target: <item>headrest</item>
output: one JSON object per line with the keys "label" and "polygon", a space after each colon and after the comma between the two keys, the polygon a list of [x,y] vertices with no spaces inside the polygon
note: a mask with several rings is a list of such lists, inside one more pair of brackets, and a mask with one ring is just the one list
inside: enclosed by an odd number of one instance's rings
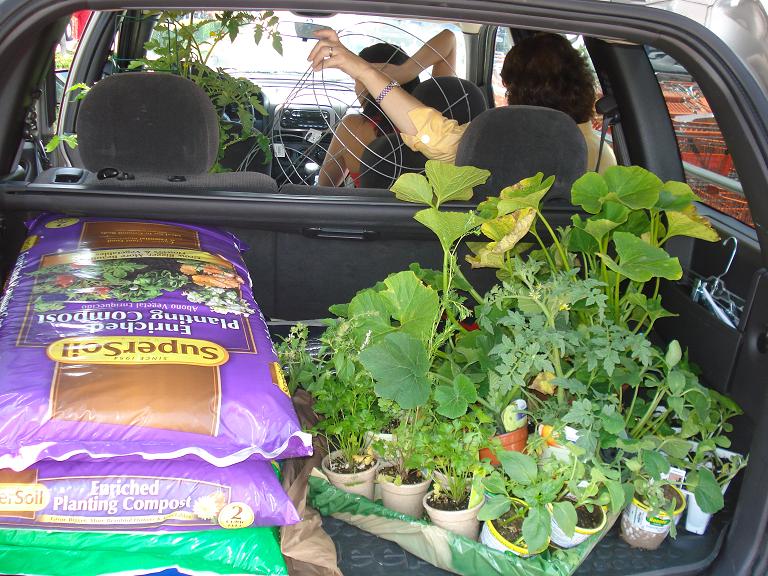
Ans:
{"label": "headrest", "polygon": [[471,122],[459,144],[455,165],[471,165],[489,170],[492,174],[485,184],[476,188],[476,200],[488,195],[496,195],[501,189],[541,172],[546,176],[555,175],[555,184],[546,198],[570,198],[570,190],[574,181],[586,172],[587,150],[585,139],[580,129],[571,117],[564,113],[553,109],[531,106],[506,106],[485,111]]}
{"label": "headrest", "polygon": [[487,104],[482,92],[476,85],[469,81],[456,77],[435,77],[423,82],[413,90],[412,95],[426,105],[435,108],[447,117],[456,120],[460,124],[465,124],[487,109]]}
{"label": "headrest", "polygon": [[376,138],[366,147],[361,156],[360,174],[360,186],[366,188],[389,189],[401,174],[411,172],[422,172],[427,159],[423,154],[413,151],[403,143],[398,134],[393,133]]}
{"label": "headrest", "polygon": [[207,172],[215,162],[218,151],[219,139],[218,114],[206,93],[190,80],[172,74],[132,72],[109,76],[96,83],[81,104],[76,125],[78,146],[84,167],[94,173],[106,167],[130,173],[173,175],[193,175]]}

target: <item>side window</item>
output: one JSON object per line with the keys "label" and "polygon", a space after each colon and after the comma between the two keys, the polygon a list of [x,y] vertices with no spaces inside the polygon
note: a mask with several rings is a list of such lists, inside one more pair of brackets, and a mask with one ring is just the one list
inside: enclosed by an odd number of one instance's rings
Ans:
{"label": "side window", "polygon": [[696,82],[682,65],[663,52],[651,47],[645,48],[662,90],[675,132],[688,183],[704,204],[733,217],[750,226],[754,226],[729,150],[707,101]]}
{"label": "side window", "polygon": [[498,27],[496,31],[494,53],[492,71],[492,82],[494,97],[494,106],[506,106],[506,91],[501,80],[501,72],[505,57],[508,51],[512,48],[513,40],[509,27]]}
{"label": "side window", "polygon": [[88,10],[84,10],[73,13],[66,27],[65,32],[55,47],[55,54],[54,59],[55,63],[56,83],[56,97],[57,109],[60,105],[64,94],[64,89],[71,64],[76,50],[82,37],[84,30],[92,12]]}

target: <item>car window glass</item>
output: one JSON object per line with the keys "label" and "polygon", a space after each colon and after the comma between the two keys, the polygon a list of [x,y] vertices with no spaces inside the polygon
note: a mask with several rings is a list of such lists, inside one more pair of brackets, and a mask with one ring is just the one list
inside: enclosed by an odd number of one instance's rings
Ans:
{"label": "car window glass", "polygon": [[688,183],[705,204],[719,211],[732,216],[750,226],[754,226],[728,147],[707,101],[698,84],[681,64],[660,50],[650,47],[645,47],[663,94],[674,128]]}
{"label": "car window glass", "polygon": [[74,12],[71,16],[64,33],[54,49],[54,56],[56,80],[56,98],[57,110],[63,98],[67,78],[72,61],[92,11],[86,10]]}
{"label": "car window glass", "polygon": [[[453,31],[457,40],[457,76],[466,77],[464,37],[459,27],[454,24],[403,19],[342,14],[321,18],[300,18],[290,12],[275,11],[273,15],[280,20],[277,28],[280,33],[282,56],[276,55],[268,38],[254,45],[254,24],[243,26],[233,41],[227,38],[218,43],[211,52],[207,64],[214,69],[221,68],[236,76],[268,76],[288,78],[304,75],[310,71],[307,56],[314,41],[297,37],[296,24],[310,23],[333,28],[348,48],[356,53],[374,43],[387,42],[398,46],[411,56],[431,37],[446,28]],[[350,82],[349,77],[339,70],[328,70],[323,72],[325,79]],[[196,13],[197,17],[215,20],[215,13]],[[430,74],[426,70],[422,75],[422,79],[428,78]]]}
{"label": "car window glass", "polygon": [[496,31],[492,70],[492,83],[494,99],[494,106],[502,106],[506,105],[506,91],[502,83],[501,76],[501,72],[504,60],[507,53],[513,46],[513,39],[509,28],[505,27],[499,27]]}

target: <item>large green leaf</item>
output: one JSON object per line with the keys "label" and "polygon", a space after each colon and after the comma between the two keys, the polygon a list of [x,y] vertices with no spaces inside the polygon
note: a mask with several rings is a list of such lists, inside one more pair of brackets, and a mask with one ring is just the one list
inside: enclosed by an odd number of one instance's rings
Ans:
{"label": "large green leaf", "polygon": [[598,254],[610,269],[636,282],[646,282],[653,278],[659,277],[671,280],[679,280],[682,276],[682,270],[678,259],[671,257],[662,248],[654,247],[636,236],[625,232],[615,232],[613,238],[614,243],[619,260],[617,264],[610,256],[603,254]]}
{"label": "large green leaf", "polygon": [[478,520],[483,521],[494,520],[505,514],[511,507],[511,501],[509,497],[505,495],[492,495],[487,498],[483,506],[478,513]]}
{"label": "large green leaf", "polygon": [[347,318],[354,318],[355,334],[358,338],[358,344],[362,343],[360,338],[365,338],[370,331],[371,341],[375,341],[379,335],[391,331],[390,310],[389,304],[381,293],[373,289],[367,289],[359,292],[350,302],[347,309]]}
{"label": "large green leaf", "polygon": [[660,318],[677,316],[677,314],[667,311],[661,304],[661,295],[654,298],[648,298],[645,294],[639,293],[633,293],[626,296],[627,301],[635,306],[641,311],[637,314],[633,315],[634,319],[639,321],[643,315],[647,315],[649,320],[653,323]]}
{"label": "large green leaf", "polygon": [[669,181],[664,183],[660,191],[659,198],[655,206],[656,210],[676,211],[682,210],[690,205],[693,201],[700,200],[691,189],[689,185],[681,182],[673,181]]}
{"label": "large green leaf", "polygon": [[641,452],[642,463],[645,470],[652,478],[659,479],[661,475],[666,473],[670,470],[670,465],[666,458],[658,452],[644,449]]}
{"label": "large green leaf", "polygon": [[470,212],[443,212],[433,208],[418,211],[414,216],[416,220],[434,232],[445,250],[451,250],[454,243],[459,239],[470,232],[480,223],[475,215]]}
{"label": "large green leaf", "polygon": [[389,314],[399,323],[399,330],[410,334],[418,338],[422,341],[426,341],[438,319],[439,299],[437,292],[432,288],[424,284],[413,271],[408,270],[391,275],[383,282],[387,289],[380,294],[388,303]]}
{"label": "large green leaf", "polygon": [[514,482],[525,485],[529,485],[536,481],[538,469],[535,458],[521,452],[511,451],[501,451],[496,455],[501,464],[506,475]]}
{"label": "large green leaf", "polygon": [[522,529],[523,538],[530,552],[537,552],[542,550],[547,546],[551,531],[551,518],[545,507],[537,506],[529,509],[527,516],[523,522]]}
{"label": "large green leaf", "polygon": [[594,216],[594,218],[599,219],[610,220],[619,224],[626,222],[631,211],[625,206],[619,202],[613,201],[605,201],[599,213]]}
{"label": "large green leaf", "polygon": [[609,192],[607,184],[603,177],[597,173],[593,172],[588,172],[574,182],[571,192],[572,204],[581,206],[586,212],[593,214],[599,213],[603,203],[603,199]]}
{"label": "large green leaf", "polygon": [[596,240],[584,230],[585,222],[580,215],[576,214],[571,217],[572,223],[572,227],[568,229],[567,240],[567,246],[570,251],[575,252],[582,252],[588,254],[594,254],[599,250],[599,246]]}
{"label": "large green leaf", "polygon": [[712,226],[709,220],[703,217],[698,214],[694,205],[690,205],[680,211],[671,211],[666,213],[668,225],[667,233],[668,237],[679,236],[686,236],[700,239],[712,242],[719,240],[719,236]]}
{"label": "large green leaf", "polygon": [[609,198],[617,200],[632,209],[650,209],[656,204],[663,184],[659,178],[649,171],[639,166],[612,166],[607,168],[604,174],[605,181],[609,190]]}
{"label": "large green leaf", "polygon": [[536,211],[531,208],[524,208],[512,213],[493,220],[494,221],[484,223],[482,227],[483,232],[486,232],[486,226],[492,222],[495,224],[493,232],[496,234],[500,233],[504,234],[488,247],[491,252],[498,254],[504,254],[513,248],[529,231],[536,217]]}
{"label": "large green leaf", "polygon": [[619,481],[611,480],[606,480],[605,483],[609,496],[611,505],[610,506],[611,513],[615,513],[624,508],[626,501],[626,494],[622,485]]}
{"label": "large green leaf", "polygon": [[696,498],[696,502],[704,513],[713,514],[724,508],[724,501],[722,491],[712,471],[707,468],[700,468],[697,472],[696,477],[697,483],[694,492]]}
{"label": "large green leaf", "polygon": [[407,173],[400,176],[392,186],[391,190],[399,200],[421,204],[432,205],[433,195],[433,191],[431,185],[423,175],[414,173]]}
{"label": "large green leaf", "polygon": [[468,200],[472,198],[474,187],[485,182],[490,175],[490,171],[470,166],[460,166],[428,159],[425,166],[425,173],[437,199],[436,207],[445,202],[457,200]]}
{"label": "large green leaf", "polygon": [[376,344],[370,346],[360,353],[359,358],[364,367],[370,372],[375,381],[375,393],[383,398],[393,400],[403,409],[408,409],[423,405],[429,398],[431,385],[428,377],[429,361],[426,349],[419,340],[406,333],[397,332],[386,335]]}
{"label": "large green leaf", "polygon": [[600,219],[593,217],[586,220],[584,227],[584,231],[594,238],[597,242],[601,242],[603,238],[615,228],[622,223],[607,219]]}
{"label": "large green leaf", "polygon": [[472,380],[463,374],[459,374],[454,379],[452,385],[442,385],[437,387],[435,391],[435,399],[438,405],[436,411],[443,416],[454,419],[464,415],[468,409],[469,405],[477,401],[477,392],[476,387]]}
{"label": "large green leaf", "polygon": [[529,208],[538,209],[540,203],[545,194],[549,191],[555,180],[554,176],[550,176],[545,180],[543,180],[543,173],[539,172],[538,174],[532,177],[522,180],[516,184],[503,189],[499,194],[500,199],[497,205],[498,211],[500,215],[507,214],[523,208]]}
{"label": "large green leaf", "polygon": [[562,501],[553,503],[553,507],[552,514],[560,529],[565,533],[568,538],[572,537],[575,531],[577,520],[577,514],[572,502]]}

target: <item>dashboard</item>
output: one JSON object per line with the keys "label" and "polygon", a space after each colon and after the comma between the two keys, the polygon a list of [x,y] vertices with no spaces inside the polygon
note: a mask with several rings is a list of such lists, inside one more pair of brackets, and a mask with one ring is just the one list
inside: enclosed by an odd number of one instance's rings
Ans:
{"label": "dashboard", "polygon": [[[304,79],[259,77],[250,79],[261,87],[262,103],[269,113],[266,117],[257,113],[253,115],[255,128],[268,136],[271,142],[272,160],[265,163],[266,157],[259,151],[255,151],[253,142],[249,140],[230,147],[221,163],[231,170],[243,169],[267,173],[277,181],[278,185],[291,184],[314,185],[337,124],[345,114],[358,110],[353,85],[340,82],[313,83]],[[225,117],[225,121],[237,123],[238,119]]]}

